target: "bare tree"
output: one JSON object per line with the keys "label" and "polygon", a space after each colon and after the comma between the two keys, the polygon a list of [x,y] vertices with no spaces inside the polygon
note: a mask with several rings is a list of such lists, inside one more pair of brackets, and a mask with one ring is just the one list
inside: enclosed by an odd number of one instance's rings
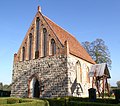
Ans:
{"label": "bare tree", "polygon": [[0,90],[3,90],[3,84],[4,83],[0,82]]}
{"label": "bare tree", "polygon": [[89,54],[97,64],[102,63],[107,63],[108,66],[111,70],[111,64],[112,62],[110,58],[110,53],[108,48],[105,44],[105,42],[101,39],[96,39],[96,40],[92,42],[88,42],[88,41],[82,43],[83,46]]}
{"label": "bare tree", "polygon": [[120,88],[120,81],[116,81],[118,82],[116,83],[118,88]]}

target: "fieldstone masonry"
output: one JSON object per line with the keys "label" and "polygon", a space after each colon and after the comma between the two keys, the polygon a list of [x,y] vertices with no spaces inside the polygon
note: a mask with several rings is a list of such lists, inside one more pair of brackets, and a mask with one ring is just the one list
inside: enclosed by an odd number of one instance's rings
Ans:
{"label": "fieldstone masonry", "polygon": [[11,93],[12,95],[10,96],[25,97],[29,97],[29,95],[30,95],[28,91],[29,87],[29,81],[32,75],[36,77],[37,75],[39,82],[40,80],[40,85],[44,86],[44,90],[40,96],[41,97],[50,97],[67,96],[68,94],[68,81],[67,64],[67,60],[66,56],[63,56],[62,55],[58,56],[47,57],[40,59],[36,59],[31,61],[17,62],[18,63],[14,64],[13,71],[13,84]]}
{"label": "fieldstone masonry", "polygon": [[[23,97],[33,97],[31,96],[30,96],[32,92],[29,91],[30,87],[30,83],[31,79],[35,77],[39,80],[40,84],[40,86],[44,86],[44,88],[42,92],[41,90],[40,97],[55,97],[72,96],[83,97],[88,96],[88,89],[92,86],[90,80],[90,83],[86,82],[86,78],[85,74],[86,72],[84,69],[84,64],[87,63],[87,66],[91,67],[92,64],[89,63],[89,65],[87,62],[75,57],[71,55],[66,56],[64,55],[60,55],[58,56],[46,57],[44,58],[32,60],[31,61],[17,62],[18,63],[14,64],[13,71],[13,84],[11,93],[12,95],[10,96]],[[76,80],[76,62],[79,61],[80,61],[83,68],[82,76],[82,83],[77,83]]]}

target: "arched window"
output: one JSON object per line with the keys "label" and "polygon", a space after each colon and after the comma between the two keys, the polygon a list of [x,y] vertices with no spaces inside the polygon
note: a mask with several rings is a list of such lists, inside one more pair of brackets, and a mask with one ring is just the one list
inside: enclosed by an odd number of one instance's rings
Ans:
{"label": "arched window", "polygon": [[89,74],[89,67],[87,67],[86,72],[86,80],[87,78],[86,82],[89,83],[90,83],[90,78],[88,74]]}
{"label": "arched window", "polygon": [[39,49],[39,35],[40,25],[40,21],[39,17],[37,17],[36,22],[36,51],[40,50]]}
{"label": "arched window", "polygon": [[29,60],[31,60],[32,56],[32,34],[30,32],[29,39]]}
{"label": "arched window", "polygon": [[51,53],[52,55],[56,54],[56,44],[54,39],[51,39]]}
{"label": "arched window", "polygon": [[25,47],[23,47],[22,50],[22,61],[26,60],[25,59]]}
{"label": "arched window", "polygon": [[81,65],[79,61],[77,62],[76,63],[76,81],[77,83],[81,83],[82,81],[82,74]]}
{"label": "arched window", "polygon": [[47,56],[47,32],[46,28],[43,28],[43,56]]}

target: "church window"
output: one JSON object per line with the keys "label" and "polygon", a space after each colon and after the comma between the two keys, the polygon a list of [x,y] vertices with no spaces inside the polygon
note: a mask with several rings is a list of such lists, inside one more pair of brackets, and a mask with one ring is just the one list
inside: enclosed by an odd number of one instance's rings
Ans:
{"label": "church window", "polygon": [[30,32],[29,39],[29,60],[31,60],[32,54],[32,34]]}
{"label": "church window", "polygon": [[76,81],[77,83],[81,83],[82,81],[82,74],[81,65],[79,61],[76,63]]}
{"label": "church window", "polygon": [[90,83],[90,78],[88,74],[89,74],[89,67],[87,67],[86,70],[86,75],[87,79],[86,77],[87,81],[85,82]]}
{"label": "church window", "polygon": [[54,39],[51,39],[51,51],[52,55],[56,54],[56,44]]}
{"label": "church window", "polygon": [[60,52],[60,48],[58,46],[58,55]]}
{"label": "church window", "polygon": [[25,59],[25,47],[23,47],[22,50],[22,61],[26,60]]}
{"label": "church window", "polygon": [[40,33],[39,35],[40,25],[40,21],[39,17],[37,17],[36,22],[36,51],[40,50],[39,49],[39,37]]}
{"label": "church window", "polygon": [[40,29],[40,21],[39,17],[37,17],[36,22],[36,45],[35,58],[36,60],[39,56],[39,47],[40,35],[40,31],[39,33]]}
{"label": "church window", "polygon": [[46,56],[47,54],[47,32],[46,28],[43,28],[43,56]]}

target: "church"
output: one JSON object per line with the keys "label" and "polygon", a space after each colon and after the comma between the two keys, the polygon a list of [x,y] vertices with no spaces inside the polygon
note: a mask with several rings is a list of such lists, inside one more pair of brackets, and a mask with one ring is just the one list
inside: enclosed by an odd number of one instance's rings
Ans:
{"label": "church", "polygon": [[12,77],[12,85],[11,96],[19,97],[38,98],[46,98],[59,97],[70,96],[83,97],[87,97],[88,95],[88,89],[92,87],[92,78],[88,76],[90,69],[95,63],[94,61],[82,46],[77,40],[75,37],[55,23],[49,19],[49,18],[42,14],[40,6],[38,6],[38,10],[26,34],[24,39],[19,48],[18,52],[14,54],[13,72]]}

